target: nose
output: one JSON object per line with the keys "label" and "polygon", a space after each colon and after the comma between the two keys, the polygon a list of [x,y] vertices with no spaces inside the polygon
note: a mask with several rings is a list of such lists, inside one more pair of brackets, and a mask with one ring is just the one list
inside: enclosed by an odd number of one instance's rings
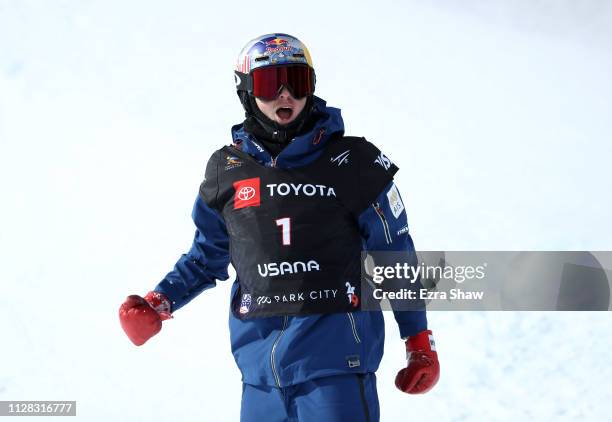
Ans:
{"label": "nose", "polygon": [[293,98],[290,92],[287,88],[287,87],[283,85],[281,90],[278,96],[278,98],[289,98],[293,99]]}

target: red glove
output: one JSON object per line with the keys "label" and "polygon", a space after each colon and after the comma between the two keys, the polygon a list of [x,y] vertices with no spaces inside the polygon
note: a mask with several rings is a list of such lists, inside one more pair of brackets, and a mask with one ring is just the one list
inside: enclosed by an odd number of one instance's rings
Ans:
{"label": "red glove", "polygon": [[439,378],[440,368],[432,332],[431,330],[425,330],[414,336],[409,337],[406,341],[407,361],[407,367],[399,371],[396,377],[395,382],[396,387],[405,393],[414,394],[419,394],[426,393],[435,386]]}
{"label": "red glove", "polygon": [[160,331],[162,326],[162,321],[173,317],[170,312],[171,308],[170,301],[163,294],[156,292],[150,292],[143,298],[137,295],[130,295],[120,307],[119,312],[119,317],[122,328],[133,343],[138,346],[142,345],[149,339]]}

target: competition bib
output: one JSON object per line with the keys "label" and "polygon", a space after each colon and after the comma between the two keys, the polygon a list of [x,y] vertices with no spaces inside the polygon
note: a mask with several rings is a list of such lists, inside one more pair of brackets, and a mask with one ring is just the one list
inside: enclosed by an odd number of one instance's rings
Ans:
{"label": "competition bib", "polygon": [[249,155],[232,146],[226,146],[214,153],[207,166],[205,179],[199,191],[208,206],[220,212],[224,218],[229,235],[231,261],[236,270],[240,287],[232,302],[232,311],[242,319],[283,315],[300,315],[316,313],[349,312],[360,309],[360,279],[362,243],[357,218],[376,198],[393,177],[398,168],[372,144],[362,138],[346,137],[330,140],[321,154],[314,162],[298,168],[284,169],[264,166]]}

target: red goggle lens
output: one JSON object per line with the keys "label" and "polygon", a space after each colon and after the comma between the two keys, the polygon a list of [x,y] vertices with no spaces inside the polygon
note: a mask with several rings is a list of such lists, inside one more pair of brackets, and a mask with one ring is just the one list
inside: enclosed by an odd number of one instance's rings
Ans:
{"label": "red goggle lens", "polygon": [[282,86],[287,87],[294,97],[298,99],[311,94],[314,92],[314,79],[312,70],[307,66],[296,65],[292,66],[265,67],[256,69],[252,72],[252,94],[257,97],[267,100],[272,100],[276,98]]}

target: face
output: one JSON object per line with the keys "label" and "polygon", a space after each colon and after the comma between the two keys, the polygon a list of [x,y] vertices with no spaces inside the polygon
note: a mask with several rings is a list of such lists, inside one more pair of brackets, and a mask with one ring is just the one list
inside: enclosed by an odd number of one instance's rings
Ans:
{"label": "face", "polygon": [[275,100],[267,101],[256,97],[256,104],[265,116],[281,125],[286,125],[292,122],[300,113],[304,108],[307,98],[307,96],[296,100],[284,86]]}

